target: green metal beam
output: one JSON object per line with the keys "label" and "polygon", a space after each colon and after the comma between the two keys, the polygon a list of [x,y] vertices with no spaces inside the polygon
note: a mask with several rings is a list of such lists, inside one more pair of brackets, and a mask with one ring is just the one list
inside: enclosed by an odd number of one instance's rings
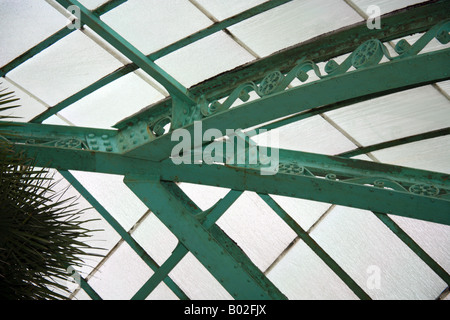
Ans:
{"label": "green metal beam", "polygon": [[377,217],[401,240],[423,261],[439,276],[450,286],[450,275],[421,247],[396,223],[389,216],[385,214],[374,212],[375,216]]}
{"label": "green metal beam", "polygon": [[268,299],[285,299],[285,296],[279,294],[275,295],[266,288],[262,287],[258,281],[250,274],[246,270],[235,258],[229,251],[222,246],[194,216],[191,210],[187,208],[187,204],[183,202],[175,196],[168,186],[161,184],[158,177],[141,177],[125,177],[125,182],[130,188],[160,219],[213,275],[235,299],[253,300]]}
{"label": "green metal beam", "polygon": [[[440,223],[449,224],[449,201],[440,197],[439,190],[443,190],[448,193],[450,180],[448,174],[353,159],[272,148],[274,154],[278,153],[280,163],[294,163],[299,168],[305,168],[314,175],[293,175],[282,171],[272,176],[262,176],[259,168],[233,167],[229,165],[212,164],[214,165],[184,164],[176,165],[169,159],[161,163],[133,158],[113,152],[86,150],[35,144],[15,143],[16,150],[26,152],[31,157],[35,158],[37,166],[51,167],[61,170],[75,170],[121,174],[143,175],[148,174],[160,175],[163,180],[187,182],[226,187],[236,190],[251,190],[266,194],[278,194],[350,206],[385,213],[391,213]],[[377,180],[389,181],[390,184],[401,185],[404,191],[375,188]],[[415,186],[426,185],[438,192],[430,196],[418,194]],[[53,126],[31,124],[22,124],[16,127],[22,130],[28,126],[37,129],[42,126],[42,132]],[[65,127],[70,131],[80,134],[85,128]],[[336,181],[322,178],[331,174],[336,177]]]}
{"label": "green metal beam", "polygon": [[258,194],[275,212],[277,214],[295,231],[299,238],[303,240],[327,265],[330,269],[334,271],[339,277],[360,299],[365,300],[371,300],[370,296],[339,266],[315,241],[306,231],[301,228],[299,224],[293,219],[268,195]]}
{"label": "green metal beam", "polygon": [[[76,190],[87,200],[90,204],[121,237],[151,269],[155,272],[159,272],[161,268],[138,243],[120,224],[90,193],[70,172],[61,170],[60,173],[71,185]],[[166,284],[179,299],[185,300],[189,299],[185,293],[168,277],[164,277],[161,279]]]}
{"label": "green metal beam", "polygon": [[64,7],[69,7],[71,4],[77,6],[80,10],[81,15],[80,19],[100,36],[125,56],[135,63],[135,64],[161,84],[173,97],[178,99],[189,105],[196,104],[185,87],[152,61],[148,57],[138,50],[125,39],[96,16],[92,13],[78,1],[74,0],[55,0]]}
{"label": "green metal beam", "polygon": [[[139,290],[134,296],[132,300],[143,300],[157,287],[164,277],[167,277],[170,271],[184,258],[188,251],[180,242],[179,244],[175,249],[170,257],[150,278]],[[211,229],[215,222],[232,204],[239,196],[241,192],[231,190],[224,198],[220,200],[211,208],[203,212],[195,213],[201,209],[198,209],[194,211],[195,216],[202,225],[207,229]],[[186,195],[185,201],[190,203],[190,207],[194,208],[196,206],[193,202],[188,200]]]}
{"label": "green metal beam", "polygon": [[293,0],[270,0],[272,1],[267,1],[224,20],[217,22],[210,26],[184,38],[153,53],[149,56],[152,60],[156,60],[177,50],[217,32],[224,30],[229,27],[240,22],[272,9],[280,6]]}
{"label": "green metal beam", "polygon": [[339,156],[348,158],[384,149],[406,144],[435,138],[443,136],[450,135],[450,127],[440,129],[418,134],[393,140],[372,145],[358,148],[353,150],[341,153]]}
{"label": "green metal beam", "polygon": [[[428,30],[438,23],[448,19],[450,12],[447,0],[429,1],[412,6],[405,9],[401,9],[381,16],[382,27],[378,29],[368,29],[365,20],[355,24],[320,36],[280,51],[269,56],[247,64],[204,81],[190,88],[190,92],[197,97],[205,95],[208,100],[217,100],[227,96],[239,85],[250,82],[259,83],[268,72],[275,70],[285,71],[292,70],[299,58],[305,57],[318,63],[353,51],[366,40],[375,39],[385,42]],[[172,104],[171,99],[167,98],[117,123],[114,127],[121,128],[132,122],[136,122],[167,112]]]}
{"label": "green metal beam", "polygon": [[[274,194],[306,199],[392,214],[433,222],[450,225],[450,201],[437,197],[426,196],[411,192],[393,190],[366,185],[367,182],[373,184],[377,182],[377,176],[366,175],[362,178],[351,181],[334,180],[301,174],[278,173],[272,176],[261,175],[259,170],[217,165],[185,165],[181,164],[175,167],[171,166],[167,171],[162,168],[161,175],[162,180],[186,182],[231,188],[237,190],[248,190],[266,194]],[[369,169],[371,162],[367,162]]]}
{"label": "green metal beam", "polygon": [[[264,97],[212,115],[202,120],[202,126],[201,139],[205,130],[212,129],[220,130],[224,136],[229,129],[248,128],[269,121],[312,109],[317,107],[378,94],[386,94],[408,89],[438,81],[442,81],[450,78],[450,49],[442,50],[396,60],[370,67],[332,76]],[[137,146],[126,152],[132,157],[145,158],[156,161],[160,161],[169,157],[173,148],[179,142],[171,140],[171,134],[166,134],[152,141]],[[184,127],[194,138],[194,123]]]}
{"label": "green metal beam", "polygon": [[[376,212],[373,212],[377,218],[378,218],[423,261],[438,275],[450,286],[450,275],[427,253],[388,215]],[[350,157],[369,152],[377,151],[383,149],[417,141],[420,141],[444,135],[449,134],[448,129],[442,129],[429,132],[391,141],[357,149],[352,151],[343,153],[340,156],[349,158]],[[390,185],[399,190],[403,190],[394,185]]]}
{"label": "green metal beam", "polygon": [[150,278],[138,291],[132,298],[131,300],[145,300],[152,291],[165,279],[170,279],[168,275],[171,270],[185,257],[188,252],[186,248],[183,244],[179,243],[172,253],[170,257],[160,266]]}
{"label": "green metal beam", "polygon": [[103,300],[99,294],[94,290],[84,278],[80,277],[80,286],[89,296],[92,300]]}
{"label": "green metal beam", "polygon": [[[214,24],[174,43],[168,46],[146,56],[151,60],[154,61],[176,50],[224,29],[251,17],[293,0],[272,0],[263,3],[222,21]],[[41,122],[91,93],[121,77],[135,71],[139,68],[134,62],[118,69],[80,91],[37,116],[30,121],[36,123]]]}
{"label": "green metal beam", "polygon": [[[33,47],[28,50],[1,68],[0,69],[0,77],[4,76],[9,72],[17,67],[34,56],[38,54],[47,48],[71,33],[76,30],[65,27],[63,27],[52,35]],[[128,0],[110,0],[100,6],[96,9],[91,12],[98,17],[106,13],[127,1]]]}

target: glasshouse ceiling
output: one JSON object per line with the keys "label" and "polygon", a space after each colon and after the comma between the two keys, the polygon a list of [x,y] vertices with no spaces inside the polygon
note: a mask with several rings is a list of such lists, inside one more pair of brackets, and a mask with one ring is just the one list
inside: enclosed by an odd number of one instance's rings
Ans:
{"label": "glasshouse ceiling", "polygon": [[76,281],[69,281],[69,299],[225,300],[376,299],[448,299],[450,230],[450,79],[450,1],[324,0],[228,0],[79,0],[4,0],[0,2],[0,82],[20,99],[20,107],[0,114],[16,117],[2,127],[14,134],[5,136],[17,149],[35,158],[37,166],[53,168],[55,177],[71,187],[65,195],[78,197],[80,209],[90,207],[84,214],[88,228],[95,231],[89,243],[104,248],[100,256],[86,258],[86,265],[76,271]]}

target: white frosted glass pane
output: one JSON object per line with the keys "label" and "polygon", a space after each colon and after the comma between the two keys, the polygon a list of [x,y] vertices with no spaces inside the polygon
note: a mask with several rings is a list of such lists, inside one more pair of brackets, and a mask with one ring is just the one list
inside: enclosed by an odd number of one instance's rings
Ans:
{"label": "white frosted glass pane", "polygon": [[148,209],[140,200],[123,182],[123,176],[107,174],[96,173],[76,171],[70,171],[96,199],[127,231],[133,227],[139,218],[141,218]]}
{"label": "white frosted glass pane", "polygon": [[[374,299],[435,299],[447,285],[392,232],[371,212],[347,207],[337,206],[314,228],[311,235],[326,252]],[[373,277],[379,277],[379,286]]]}
{"label": "white frosted glass pane", "polygon": [[[79,217],[78,221],[89,221],[81,225],[88,230],[96,230],[91,232],[89,238],[82,238],[81,240],[92,247],[101,248],[100,250],[94,249],[88,250],[87,252],[104,255],[120,240],[120,237],[116,231],[101,216],[92,206],[89,202],[82,197],[80,195],[76,189],[70,185],[68,181],[63,178],[56,170],[51,169],[49,170],[55,181],[59,182],[51,189],[57,192],[64,192],[62,199],[67,199],[71,198],[70,203],[76,203],[75,210],[84,210]],[[85,265],[80,268],[76,267],[76,270],[84,277],[88,275],[104,257],[86,256],[82,256]]]}
{"label": "white frosted glass pane", "polygon": [[[443,44],[439,42],[436,38],[433,38],[419,53],[419,54],[423,54],[423,53],[435,51],[450,47],[450,43],[446,44]],[[391,41],[395,45],[398,41],[402,40],[406,40],[409,44],[413,45],[425,34],[423,33],[419,33],[412,35]],[[386,44],[386,46],[390,51],[392,56],[396,56],[399,55],[393,52],[396,52],[391,50],[392,46],[387,46]]]}
{"label": "white frosted glass pane", "polygon": [[244,1],[240,0],[229,0],[225,1],[219,0],[197,0],[197,4],[198,3],[218,20],[223,20],[251,8],[256,6],[264,2],[267,2],[267,0],[248,0]]}
{"label": "white frosted glass pane", "polygon": [[244,192],[225,213],[221,217],[217,222],[217,225],[230,236],[261,271],[265,271],[292,241],[296,236],[293,230],[277,215],[273,211],[256,193],[250,192]]}
{"label": "white frosted glass pane", "polygon": [[75,31],[31,59],[30,59],[9,73],[10,78],[50,105],[54,105],[60,101],[76,93],[107,74],[122,66],[122,64],[80,31]]}
{"label": "white frosted glass pane", "polygon": [[218,32],[180,49],[156,61],[162,68],[185,86],[189,87],[215,75],[232,69],[240,65],[248,62],[254,59],[254,57],[223,32]]}
{"label": "white frosted glass pane", "polygon": [[54,115],[41,122],[44,124],[57,125],[61,125],[70,126],[70,124],[66,121],[56,115]]}
{"label": "white frosted glass pane", "polygon": [[300,240],[296,243],[276,265],[267,273],[267,277],[291,300],[319,300],[343,299],[347,300],[352,299],[359,299],[348,287],[304,242]]}
{"label": "white frosted glass pane", "polygon": [[438,82],[437,85],[440,89],[444,91],[448,98],[449,97],[450,99],[450,80],[448,80],[446,81]]}
{"label": "white frosted glass pane", "polygon": [[260,56],[266,56],[277,51],[304,41],[327,32],[361,21],[362,19],[353,9],[342,1],[330,0],[309,1],[301,0],[295,0],[280,7],[273,9],[249,19],[229,28],[230,31]]}
{"label": "white frosted glass pane", "polygon": [[450,102],[432,86],[426,86],[404,91],[359,103],[327,113],[330,118],[360,143],[363,145],[369,145],[404,137],[420,133],[447,127],[450,120]]}
{"label": "white frosted glass pane", "polygon": [[450,226],[446,225],[440,224],[397,216],[389,216],[409,235],[414,239],[416,243],[430,255],[435,261],[439,263],[441,267],[450,272],[450,256],[448,253],[450,246]]}
{"label": "white frosted glass pane", "polygon": [[114,252],[98,270],[88,281],[91,286],[100,296],[104,300],[130,300],[134,295],[151,276],[154,273],[133,250],[123,241]]}
{"label": "white frosted glass pane", "polygon": [[416,168],[420,169],[446,173],[450,173],[450,152],[450,137],[444,136],[403,145],[381,150],[372,153],[381,162]]}
{"label": "white frosted glass pane", "polygon": [[278,204],[281,207],[306,231],[329,209],[331,205],[326,203],[302,199],[276,195],[270,195]]}
{"label": "white frosted glass pane", "polygon": [[159,100],[165,97],[157,91],[146,82],[133,73],[131,73],[103,87],[80,100],[61,111],[60,114],[78,126],[102,128],[109,128],[121,120],[139,111],[149,105],[154,103]]}
{"label": "white frosted glass pane", "polygon": [[179,300],[177,296],[169,289],[165,283],[161,282],[150,294],[145,300]]}
{"label": "white frosted glass pane", "polygon": [[67,19],[47,3],[45,1],[25,0],[18,1],[16,0],[2,0],[0,3],[0,13],[1,17],[0,22],[0,50],[0,66],[6,65],[10,61],[36,45],[62,28],[68,23]]}
{"label": "white frosted glass pane", "polygon": [[192,300],[232,300],[232,297],[201,263],[189,252],[177,265],[169,274],[169,275],[180,288]]}
{"label": "white frosted glass pane", "polygon": [[151,0],[130,0],[117,8],[110,11],[102,16],[102,20],[116,31],[139,50],[145,54],[149,54],[212,24],[212,22],[193,5],[188,0],[173,0],[169,1]]}
{"label": "white frosted glass pane", "polygon": [[[13,118],[9,119],[5,119],[2,121],[10,121],[27,122],[47,109],[46,107],[28,94],[11,83],[5,78],[0,78],[0,88],[5,90],[2,94],[9,92],[14,91],[13,98],[19,98],[20,100],[7,104],[10,106],[15,105],[19,105],[19,107],[12,109],[7,110],[0,112],[0,116],[10,116],[21,117],[16,119]],[[5,107],[6,105],[1,106]]]}
{"label": "white frosted glass pane", "polygon": [[279,148],[293,150],[327,154],[336,154],[356,148],[356,146],[329,123],[320,116],[315,116],[310,118],[304,119],[284,126],[256,136],[252,139],[260,145],[267,146],[274,146],[273,142],[278,141]]}
{"label": "white frosted glass pane", "polygon": [[196,203],[199,208],[204,211],[210,208],[215,204],[221,199],[226,196],[230,189],[224,188],[201,185],[188,183],[179,183],[179,186],[190,199],[195,203]]}
{"label": "white frosted glass pane", "polygon": [[160,265],[168,258],[170,257],[178,242],[177,238],[169,230],[152,212],[146,217],[132,233],[133,237],[156,262]]}
{"label": "white frosted glass pane", "polygon": [[73,300],[92,300],[88,294],[82,289],[81,289],[74,295]]}
{"label": "white frosted glass pane", "polygon": [[415,4],[423,2],[426,2],[423,0],[402,0],[398,1],[386,0],[352,0],[352,2],[358,6],[361,10],[367,13],[368,7],[371,5],[375,5],[379,7],[382,15],[389,12],[409,6]]}
{"label": "white frosted glass pane", "polygon": [[104,3],[108,1],[105,0],[80,0],[79,2],[84,6],[91,10],[92,10],[98,7]]}

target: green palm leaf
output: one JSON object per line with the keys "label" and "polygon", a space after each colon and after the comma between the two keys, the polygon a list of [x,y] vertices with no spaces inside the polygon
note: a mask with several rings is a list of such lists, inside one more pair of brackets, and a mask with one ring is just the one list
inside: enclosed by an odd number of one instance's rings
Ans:
{"label": "green palm leaf", "polygon": [[[77,208],[76,198],[65,198],[66,189],[55,193],[57,181],[50,174],[48,170],[35,168],[33,164],[33,160],[20,153],[15,152],[13,145],[9,143],[7,139],[1,138],[0,143],[0,299],[64,299],[65,295],[56,292],[55,289],[68,292],[66,287],[62,283],[70,277],[66,269],[70,266],[76,268],[85,265],[83,258],[87,256],[100,256],[98,249],[87,245],[86,241],[94,231],[83,226],[93,220],[81,220],[81,214],[86,210]],[[13,92],[0,91],[0,112],[11,110],[19,106],[11,104],[19,100],[13,97]],[[0,115],[0,120],[13,117],[12,116]],[[1,121],[0,123],[0,139],[1,137]]]}

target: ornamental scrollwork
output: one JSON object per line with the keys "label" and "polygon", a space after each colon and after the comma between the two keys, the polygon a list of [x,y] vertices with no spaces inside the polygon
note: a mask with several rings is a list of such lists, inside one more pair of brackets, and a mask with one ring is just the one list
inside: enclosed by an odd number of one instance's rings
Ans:
{"label": "ornamental scrollwork", "polygon": [[293,80],[298,79],[301,83],[306,82],[309,77],[308,72],[312,71],[321,79],[345,73],[351,68],[362,69],[378,65],[385,56],[390,61],[392,61],[416,55],[432,40],[435,38],[442,44],[446,44],[450,42],[450,21],[445,21],[433,27],[412,45],[403,39],[398,42],[394,49],[398,56],[392,56],[384,44],[379,39],[371,39],[363,43],[340,64],[332,59],[327,62],[324,68],[326,74],[322,74],[318,65],[314,62],[309,60],[303,59],[298,60],[296,66],[288,73],[284,74],[277,70],[270,72],[257,84],[253,82],[243,84],[238,87],[222,102],[215,100],[208,103],[203,95],[200,100],[200,106],[201,114],[206,117],[228,109],[239,99],[244,102],[248,101],[250,92],[254,91],[259,97],[263,97],[272,94],[286,90]]}

